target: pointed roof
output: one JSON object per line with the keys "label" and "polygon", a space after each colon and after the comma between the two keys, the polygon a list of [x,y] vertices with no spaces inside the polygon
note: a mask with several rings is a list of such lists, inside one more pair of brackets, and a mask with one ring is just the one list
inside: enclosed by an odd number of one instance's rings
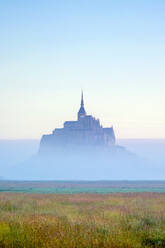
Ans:
{"label": "pointed roof", "polygon": [[81,95],[81,105],[83,108],[84,105],[83,92],[82,90]]}
{"label": "pointed roof", "polygon": [[81,103],[80,108],[78,114],[78,119],[81,117],[86,115],[86,112],[84,106],[83,92],[82,90],[81,95]]}

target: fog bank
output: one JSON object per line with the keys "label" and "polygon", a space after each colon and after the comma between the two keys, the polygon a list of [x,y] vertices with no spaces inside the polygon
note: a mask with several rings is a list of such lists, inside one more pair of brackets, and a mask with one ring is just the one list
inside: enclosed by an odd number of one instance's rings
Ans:
{"label": "fog bank", "polygon": [[85,157],[83,154],[74,153],[66,156],[66,154],[59,154],[55,159],[50,156],[47,158],[39,158],[36,156],[39,146],[39,140],[22,140],[8,141],[0,140],[0,167],[1,171],[0,174],[1,178],[6,179],[33,180],[141,180],[163,180],[165,173],[165,155],[164,157],[165,140],[118,140],[117,144],[121,145],[127,148],[132,154],[127,156],[121,154],[116,158],[105,156],[107,155],[101,156],[98,152],[95,154],[88,153]]}

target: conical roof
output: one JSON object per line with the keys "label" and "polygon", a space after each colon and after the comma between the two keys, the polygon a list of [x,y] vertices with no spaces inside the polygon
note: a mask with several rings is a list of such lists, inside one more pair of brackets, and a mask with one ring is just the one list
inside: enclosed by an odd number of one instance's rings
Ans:
{"label": "conical roof", "polygon": [[81,96],[81,104],[80,108],[78,112],[78,120],[81,116],[82,117],[86,115],[86,112],[84,106],[83,91],[82,93]]}

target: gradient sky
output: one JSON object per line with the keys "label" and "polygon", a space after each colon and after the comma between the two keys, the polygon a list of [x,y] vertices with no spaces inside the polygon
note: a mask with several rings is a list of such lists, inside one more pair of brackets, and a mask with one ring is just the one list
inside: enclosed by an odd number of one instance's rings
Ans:
{"label": "gradient sky", "polygon": [[6,0],[0,2],[0,139],[40,138],[43,133],[49,133],[56,127],[62,127],[64,120],[74,120],[79,109],[81,89],[84,89],[85,106],[88,113],[100,118],[101,122],[104,126],[114,125],[117,138],[165,138],[165,13],[165,0],[159,0],[112,0],[27,0]]}

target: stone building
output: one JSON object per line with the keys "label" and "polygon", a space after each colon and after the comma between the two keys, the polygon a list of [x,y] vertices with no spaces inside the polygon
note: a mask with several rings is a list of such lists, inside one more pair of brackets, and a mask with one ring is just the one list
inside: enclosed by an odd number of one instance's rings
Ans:
{"label": "stone building", "polygon": [[83,92],[82,92],[80,109],[79,110],[77,116],[77,120],[75,121],[68,121],[64,122],[64,127],[62,128],[56,128],[53,132],[52,134],[47,135],[43,135],[40,144],[40,153],[43,153],[51,151],[55,152],[60,150],[74,148],[87,148],[98,147],[96,148],[103,147],[111,147],[115,145],[115,136],[114,132],[113,127],[103,128],[101,124],[100,123],[99,119],[95,119],[92,115],[87,115],[84,106]]}

